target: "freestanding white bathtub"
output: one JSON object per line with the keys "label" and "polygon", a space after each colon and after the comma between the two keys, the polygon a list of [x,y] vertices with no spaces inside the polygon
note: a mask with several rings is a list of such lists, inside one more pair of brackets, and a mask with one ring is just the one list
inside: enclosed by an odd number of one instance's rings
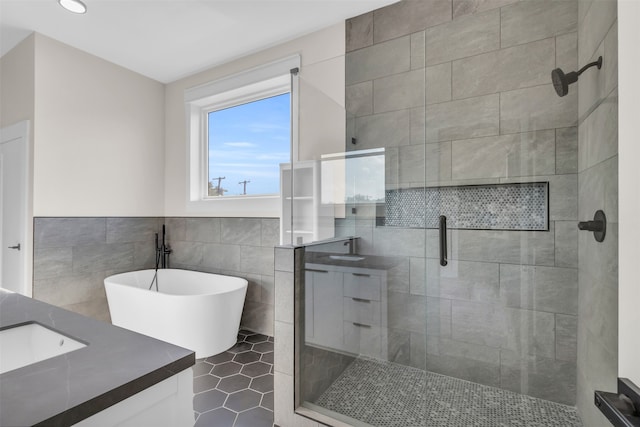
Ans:
{"label": "freestanding white bathtub", "polygon": [[158,269],[158,292],[155,285],[149,290],[156,270],[150,269],[119,274],[107,277],[104,281],[112,324],[196,351],[196,358],[208,357],[226,351],[236,343],[238,331],[248,283],[245,279],[222,275],[175,269]]}

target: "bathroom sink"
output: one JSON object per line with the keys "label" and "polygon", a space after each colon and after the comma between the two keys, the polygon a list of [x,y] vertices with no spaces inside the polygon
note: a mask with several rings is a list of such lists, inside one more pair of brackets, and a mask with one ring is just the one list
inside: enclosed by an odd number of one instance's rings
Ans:
{"label": "bathroom sink", "polygon": [[365,259],[366,258],[362,256],[348,255],[330,255],[329,258],[333,260],[346,261],[352,261],[350,262],[360,261]]}
{"label": "bathroom sink", "polygon": [[58,332],[35,323],[28,323],[6,329],[0,331],[0,374],[29,365],[63,354],[85,347],[86,345]]}

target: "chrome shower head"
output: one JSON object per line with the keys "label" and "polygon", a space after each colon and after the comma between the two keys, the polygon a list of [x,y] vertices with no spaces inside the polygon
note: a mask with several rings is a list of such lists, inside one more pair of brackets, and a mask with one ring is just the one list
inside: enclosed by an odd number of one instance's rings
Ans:
{"label": "chrome shower head", "polygon": [[600,56],[597,61],[590,63],[583,67],[578,71],[570,72],[566,74],[559,68],[554,69],[551,73],[551,76],[554,87],[558,96],[562,97],[568,94],[569,85],[577,81],[579,76],[587,69],[596,65],[599,70],[602,65],[602,56]]}

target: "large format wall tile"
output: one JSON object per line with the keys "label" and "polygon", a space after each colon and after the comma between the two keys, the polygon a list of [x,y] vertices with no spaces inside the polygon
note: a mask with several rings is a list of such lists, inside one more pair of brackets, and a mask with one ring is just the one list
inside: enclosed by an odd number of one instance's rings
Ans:
{"label": "large format wall tile", "polygon": [[34,218],[34,248],[65,247],[75,245],[102,243],[106,243],[106,218]]}
{"label": "large format wall tile", "polygon": [[114,243],[106,244],[74,246],[72,249],[73,257],[73,272],[81,274],[97,271],[102,271],[111,270],[123,272],[132,270],[134,266],[134,245],[131,243]]}
{"label": "large format wall tile", "polygon": [[162,239],[161,230],[162,221],[158,218],[107,218],[106,223],[106,243],[148,242],[151,247],[153,245],[155,234],[159,232],[159,238]]}
{"label": "large format wall tile", "polygon": [[573,32],[556,37],[555,41],[556,47],[556,63],[554,68],[561,68],[566,73],[578,70],[578,65],[577,50],[578,46],[577,37],[577,32]]}
{"label": "large format wall tile", "polygon": [[411,70],[425,68],[425,31],[419,31],[411,34],[410,48],[411,56]]}
{"label": "large format wall tile", "polygon": [[464,179],[554,174],[556,169],[555,160],[555,131],[551,130],[541,131],[464,140],[452,141],[452,162],[453,166],[452,179]]}
{"label": "large format wall tile", "polygon": [[[500,298],[499,263],[489,263],[451,260],[446,267],[442,267],[437,259],[426,259],[426,285],[426,296],[484,302],[497,303]],[[415,288],[412,282],[412,293]]]}
{"label": "large format wall tile", "polygon": [[550,81],[550,72],[555,66],[555,38],[547,39],[509,48],[499,50],[454,61],[452,74],[453,78],[453,99],[459,99],[533,86],[545,84]]}
{"label": "large format wall tile", "polygon": [[570,127],[556,129],[556,174],[576,173],[578,170],[578,127]]}
{"label": "large format wall tile", "polygon": [[541,311],[577,315],[578,293],[578,269],[549,267],[524,266],[501,264],[500,269],[500,290],[501,296],[506,306]]}
{"label": "large format wall tile", "polygon": [[501,7],[522,0],[453,0],[453,17],[454,19],[464,15],[479,13],[484,11]]}
{"label": "large format wall tile", "polygon": [[564,97],[559,97],[555,91],[552,84],[545,85],[500,93],[500,130],[502,134],[523,132],[532,130],[560,128],[576,126],[577,122],[577,91],[571,91]]}
{"label": "large format wall tile", "polygon": [[[221,243],[221,218],[185,218],[185,236],[181,240],[209,243]],[[176,235],[176,240],[178,240]]]}
{"label": "large format wall tile", "polygon": [[578,232],[577,221],[555,221],[555,265],[559,267],[578,267]]}
{"label": "large format wall tile", "polygon": [[583,171],[595,165],[616,155],[618,150],[618,129],[617,125],[618,109],[618,96],[616,90],[598,106],[579,126],[578,152],[579,156],[578,160],[579,170]]}
{"label": "large format wall tile", "polygon": [[598,57],[602,57],[602,66],[599,70],[596,66],[584,72],[576,84],[580,94],[578,101],[579,123],[582,123],[593,110],[608,97],[612,96],[612,93],[617,86],[618,61],[617,30],[617,22],[610,29],[606,37],[598,47],[593,55],[585,60],[581,65],[597,61]]}
{"label": "large format wall tile", "polygon": [[36,281],[43,279],[64,277],[71,274],[73,262],[72,257],[72,247],[60,248],[40,248],[36,244],[34,249],[33,270],[33,279]]}
{"label": "large format wall tile", "polygon": [[553,266],[555,262],[554,249],[554,235],[553,226],[549,232],[540,231],[536,232],[510,231],[464,230],[452,230],[453,237],[449,239],[452,259],[519,264],[540,265]]}
{"label": "large format wall tile", "polygon": [[374,11],[374,43],[379,43],[384,41],[402,36],[439,24],[451,21],[452,10],[451,0],[407,0],[392,4]]}
{"label": "large format wall tile", "polygon": [[426,93],[425,103],[428,105],[443,102],[450,101],[452,96],[451,91],[452,84],[451,71],[451,63],[444,63],[436,66],[427,67],[425,71]]}
{"label": "large format wall tile", "polygon": [[355,117],[373,114],[373,81],[366,81],[364,82],[348,86],[345,89],[345,96],[346,110],[348,114]]}
{"label": "large format wall tile", "polygon": [[484,96],[431,105],[427,106],[425,111],[426,129],[426,142],[433,142],[457,139],[462,139],[494,135],[499,134],[499,118],[500,102],[498,94]]}
{"label": "large format wall tile", "polygon": [[584,19],[580,21],[578,31],[579,35],[578,56],[580,63],[585,63],[591,58],[598,47],[617,18],[617,1],[607,0],[592,1],[585,15]]}
{"label": "large format wall tile", "polygon": [[556,359],[576,363],[577,353],[578,316],[575,316],[556,314]]}
{"label": "large format wall tile", "polygon": [[555,319],[552,313],[507,308],[497,305],[453,300],[452,305],[451,325],[452,339],[496,348],[512,350],[520,354],[538,354],[553,357],[555,352]]}
{"label": "large format wall tile", "polygon": [[577,27],[577,1],[565,0],[539,0],[535,1],[523,1],[501,8],[501,47],[506,47],[538,40],[576,31]]}
{"label": "large format wall tile", "polygon": [[346,20],[345,24],[346,40],[346,51],[348,52],[369,46],[373,44],[373,13],[371,12]]}
{"label": "large format wall tile", "polygon": [[357,144],[353,147],[357,150],[384,147],[391,147],[409,144],[410,114],[409,110],[400,110],[391,112],[361,117],[355,119],[355,131],[354,136],[357,140]]}
{"label": "large format wall tile", "polygon": [[380,78],[375,80],[373,86],[373,103],[374,113],[379,113],[403,109],[407,109],[424,105],[425,99],[425,69],[419,69],[407,72]]}
{"label": "large format wall tile", "polygon": [[223,218],[221,221],[221,237],[220,242],[226,244],[247,245],[260,246],[261,242],[261,218]]}
{"label": "large format wall tile", "polygon": [[510,351],[502,351],[501,356],[501,387],[512,391],[569,405],[575,404],[576,386],[576,363],[538,356],[523,357]]}
{"label": "large format wall tile", "polygon": [[500,45],[500,12],[498,9],[475,15],[467,15],[448,23],[426,29],[426,65],[433,65],[498,49]]}
{"label": "large format wall tile", "polygon": [[345,58],[345,64],[346,70],[345,74],[346,84],[349,85],[410,70],[410,36],[405,36],[348,53]]}

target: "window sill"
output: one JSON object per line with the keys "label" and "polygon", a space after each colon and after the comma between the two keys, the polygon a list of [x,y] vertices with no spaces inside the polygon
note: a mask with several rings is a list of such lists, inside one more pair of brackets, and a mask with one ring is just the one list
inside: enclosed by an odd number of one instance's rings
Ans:
{"label": "window sill", "polygon": [[281,208],[280,197],[275,194],[270,196],[232,197],[229,196],[218,198],[195,200],[187,201],[187,212],[191,214],[206,214],[207,216],[222,217],[249,217],[272,218],[279,218],[281,213]]}

